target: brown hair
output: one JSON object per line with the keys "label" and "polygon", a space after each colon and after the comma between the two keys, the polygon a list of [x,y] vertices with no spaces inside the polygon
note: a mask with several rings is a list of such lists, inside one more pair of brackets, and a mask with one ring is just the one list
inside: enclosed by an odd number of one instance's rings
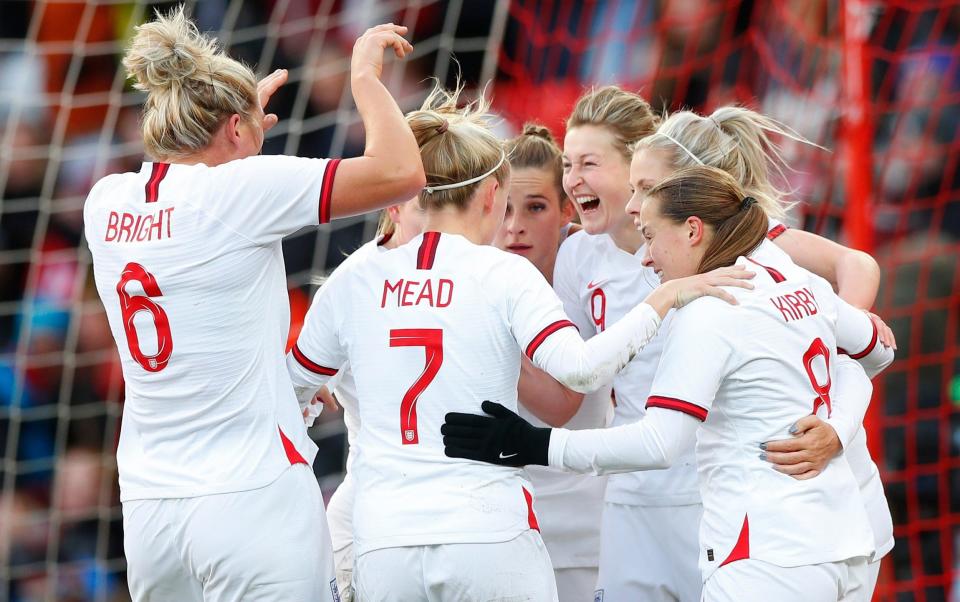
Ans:
{"label": "brown hair", "polygon": [[562,208],[567,201],[562,182],[563,175],[562,152],[547,127],[533,122],[527,122],[524,126],[521,134],[506,142],[508,156],[512,169],[531,168],[547,170],[553,175],[554,183]]}
{"label": "brown hair", "polygon": [[716,168],[699,166],[681,169],[649,190],[648,197],[659,200],[659,212],[665,218],[676,224],[681,224],[694,215],[714,231],[714,236],[704,254],[698,267],[698,273],[704,273],[720,267],[732,265],[739,256],[749,254],[761,243],[767,232],[768,218],[756,199],[746,196],[743,189],[729,173]]}
{"label": "brown hair", "polygon": [[770,138],[769,133],[816,146],[788,127],[771,118],[746,108],[735,106],[725,106],[716,109],[708,118],[689,111],[680,111],[671,115],[660,124],[655,133],[638,142],[635,149],[648,148],[663,151],[672,169],[703,165],[719,168],[733,176],[750,196],[754,197],[769,216],[780,219],[784,217],[789,206],[784,200],[789,192],[777,185],[786,181],[785,172],[788,168],[782,156],[779,146]]}
{"label": "brown hair", "polygon": [[[458,100],[463,85],[458,85],[453,91],[446,90],[437,83],[419,110],[408,113],[406,118],[419,145],[428,186],[436,186],[466,181],[481,175],[500,165],[492,174],[501,186],[505,185],[510,173],[510,163],[503,159],[505,152],[503,145],[491,130],[492,117],[488,112],[489,103],[483,95],[462,107],[458,107]],[[465,208],[476,189],[482,184],[483,180],[466,186],[432,192],[422,191],[419,196],[421,207],[426,210],[443,208],[451,205],[459,209]]]}
{"label": "brown hair", "polygon": [[182,5],[165,15],[158,13],[155,20],[137,27],[135,36],[123,59],[129,77],[136,79],[135,88],[148,93],[142,116],[142,131],[146,153],[156,159],[185,157],[205,148],[224,121],[235,113],[250,121],[259,102],[255,77],[248,67],[227,56],[217,46],[216,40],[200,34],[195,24],[187,18]]}
{"label": "brown hair", "polygon": [[596,89],[592,89],[579,98],[566,123],[567,129],[588,125],[604,127],[614,135],[618,144],[618,149],[629,162],[632,152],[632,144],[644,137],[650,135],[657,127],[659,119],[653,112],[648,102],[637,94],[625,91],[613,84]]}

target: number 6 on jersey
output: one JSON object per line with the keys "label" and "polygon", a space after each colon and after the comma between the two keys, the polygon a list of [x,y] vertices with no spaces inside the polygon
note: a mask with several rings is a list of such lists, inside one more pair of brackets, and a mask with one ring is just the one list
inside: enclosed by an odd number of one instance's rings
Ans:
{"label": "number 6 on jersey", "polygon": [[400,408],[400,422],[402,445],[419,444],[416,406],[419,397],[437,374],[443,362],[442,329],[391,329],[390,334],[390,347],[425,347],[425,367],[421,374],[404,394]]}
{"label": "number 6 on jersey", "polygon": [[[154,276],[141,265],[131,262],[126,265],[116,288],[120,301],[120,307],[123,325],[131,355],[136,362],[149,372],[159,372],[166,367],[172,352],[172,337],[168,317],[164,310],[149,297],[163,296],[160,288]],[[137,313],[142,311],[149,312],[153,318],[157,336],[157,352],[152,355],[145,355],[141,349],[134,319]],[[126,286],[132,280],[140,283],[146,295],[130,295],[126,290]]]}

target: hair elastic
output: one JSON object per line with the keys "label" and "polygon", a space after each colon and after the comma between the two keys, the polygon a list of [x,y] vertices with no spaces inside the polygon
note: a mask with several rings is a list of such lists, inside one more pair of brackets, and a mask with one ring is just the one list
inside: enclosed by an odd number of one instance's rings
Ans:
{"label": "hair elastic", "polygon": [[655,137],[658,136],[662,136],[666,138],[682,149],[682,150],[700,165],[705,167],[705,163],[700,159],[691,151],[677,140],[668,134],[658,131],[651,136]]}
{"label": "hair elastic", "polygon": [[442,134],[446,132],[448,130],[449,124],[448,120],[444,118],[442,118],[442,122],[440,126],[437,126],[436,130],[437,134]]}
{"label": "hair elastic", "polygon": [[505,152],[501,148],[501,157],[497,164],[491,169],[482,175],[463,181],[449,184],[425,186],[423,190],[428,194],[432,194],[437,191],[452,189],[470,185],[480,181],[497,171],[504,162],[506,158]]}
{"label": "hair elastic", "polygon": [[747,196],[742,200],[740,208],[742,210],[748,209],[757,203],[756,199],[750,196]]}

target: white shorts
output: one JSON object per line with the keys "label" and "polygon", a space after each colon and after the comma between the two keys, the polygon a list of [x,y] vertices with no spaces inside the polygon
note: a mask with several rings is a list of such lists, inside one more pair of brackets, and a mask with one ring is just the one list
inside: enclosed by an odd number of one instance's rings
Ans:
{"label": "white shorts", "polygon": [[660,507],[623,505],[608,502],[605,506],[602,521],[599,575],[594,598],[597,602],[612,602],[640,600],[647,602],[696,602],[700,600],[702,579],[699,567],[699,526],[702,513],[702,504]]}
{"label": "white shorts", "polygon": [[187,498],[134,500],[122,503],[125,552],[128,564],[127,577],[133,602],[331,601],[336,600],[332,552],[320,490],[311,468],[296,463],[269,485],[255,490]]}
{"label": "white shorts", "polygon": [[547,551],[538,532],[530,529],[510,541],[498,543],[472,543],[382,548],[362,554],[356,560],[354,574],[355,597],[358,602],[470,602],[494,600],[522,600],[534,602],[557,602],[557,595],[553,571]]}
{"label": "white shorts", "polygon": [[593,597],[596,587],[599,570],[595,567],[579,567],[577,568],[559,568],[554,570],[559,602],[589,602]]}
{"label": "white shorts", "polygon": [[867,556],[844,561],[794,567],[781,567],[755,559],[740,560],[715,570],[704,585],[702,602],[769,602],[774,600],[778,602],[858,602],[863,599],[867,576]]}

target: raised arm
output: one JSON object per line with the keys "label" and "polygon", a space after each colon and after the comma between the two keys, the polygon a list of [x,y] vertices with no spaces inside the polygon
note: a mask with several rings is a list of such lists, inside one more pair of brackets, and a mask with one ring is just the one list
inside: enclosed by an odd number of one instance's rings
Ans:
{"label": "raised arm", "polygon": [[351,85],[352,93],[365,128],[366,138],[364,156],[342,160],[338,167],[332,190],[331,217],[337,218],[364,213],[407,200],[417,195],[426,183],[418,145],[395,100],[380,80],[385,52],[391,48],[400,59],[413,50],[412,45],[402,37],[408,28],[386,23],[369,29],[355,43],[351,64]]}

